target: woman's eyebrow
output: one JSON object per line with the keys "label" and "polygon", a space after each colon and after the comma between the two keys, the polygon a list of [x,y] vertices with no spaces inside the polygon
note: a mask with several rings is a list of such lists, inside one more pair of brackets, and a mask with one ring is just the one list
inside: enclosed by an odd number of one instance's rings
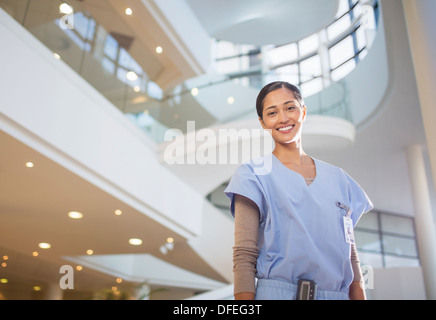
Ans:
{"label": "woman's eyebrow", "polygon": [[[282,105],[295,104],[295,101],[293,100],[291,100],[286,102]],[[264,110],[266,111],[270,109],[278,107],[275,105],[273,106],[271,106]]]}

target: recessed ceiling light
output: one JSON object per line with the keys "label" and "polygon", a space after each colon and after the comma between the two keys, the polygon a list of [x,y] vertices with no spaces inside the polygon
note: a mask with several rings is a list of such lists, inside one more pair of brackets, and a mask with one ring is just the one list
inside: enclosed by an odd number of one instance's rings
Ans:
{"label": "recessed ceiling light", "polygon": [[77,265],[76,268],[77,271],[79,271],[83,270],[83,267],[81,265]]}
{"label": "recessed ceiling light", "polygon": [[40,254],[36,251],[35,251],[31,253],[33,254],[32,255],[35,257],[36,257]]}
{"label": "recessed ceiling light", "polygon": [[74,211],[72,211],[68,213],[68,216],[73,219],[79,219],[83,218],[83,214],[80,212]]}
{"label": "recessed ceiling light", "polygon": [[229,98],[228,96],[227,103],[229,104],[233,104],[235,101],[234,97],[230,96]]}
{"label": "recessed ceiling light", "polygon": [[118,216],[122,214],[122,210],[118,209],[114,211],[114,214]]}
{"label": "recessed ceiling light", "polygon": [[144,242],[140,239],[136,238],[133,238],[129,239],[129,244],[137,246],[142,244]]}
{"label": "recessed ceiling light", "polygon": [[127,71],[126,78],[130,81],[136,81],[138,78],[137,74],[135,72],[131,71],[129,71],[128,73]]}
{"label": "recessed ceiling light", "polygon": [[59,54],[57,53],[53,53],[53,55],[56,60],[60,60],[61,58]]}
{"label": "recessed ceiling light", "polygon": [[51,244],[47,243],[39,243],[39,244],[38,246],[42,249],[49,249],[51,248]]}
{"label": "recessed ceiling light", "polygon": [[35,167],[33,166],[35,165],[31,162],[26,162],[25,166],[26,164],[26,167],[31,168]]}
{"label": "recessed ceiling light", "polygon": [[163,48],[161,46],[157,46],[156,49],[155,48],[157,54],[161,54],[163,52]]}
{"label": "recessed ceiling light", "polygon": [[93,254],[93,250],[89,249],[86,251],[87,255],[92,255]]}
{"label": "recessed ceiling light", "polygon": [[74,11],[72,7],[66,3],[62,3],[59,7],[60,14],[61,13],[66,14],[68,15],[73,13]]}
{"label": "recessed ceiling light", "polygon": [[166,241],[168,242],[166,243],[173,243],[174,242],[174,238],[170,237],[168,237]]}
{"label": "recessed ceiling light", "polygon": [[41,289],[41,287],[39,286],[33,286],[33,290],[36,291],[40,291]]}
{"label": "recessed ceiling light", "polygon": [[8,279],[4,278],[1,278],[3,279],[0,279],[0,283],[4,284],[8,283]]}
{"label": "recessed ceiling light", "polygon": [[125,14],[130,16],[130,14],[131,16],[133,12],[131,8],[126,8],[125,13]]}
{"label": "recessed ceiling light", "polygon": [[193,96],[197,96],[199,93],[199,89],[195,87],[191,90],[191,93]]}

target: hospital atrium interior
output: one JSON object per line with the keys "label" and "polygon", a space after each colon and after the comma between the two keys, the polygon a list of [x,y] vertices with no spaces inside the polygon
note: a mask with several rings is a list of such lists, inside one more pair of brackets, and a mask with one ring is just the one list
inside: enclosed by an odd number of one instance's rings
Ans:
{"label": "hospital atrium interior", "polygon": [[342,168],[363,186],[375,208],[361,218],[354,231],[363,272],[368,300],[436,299],[435,213],[436,209],[436,139],[434,93],[436,86],[436,21],[436,0],[133,0],[0,0],[0,87],[0,300],[103,300],[107,299],[192,300],[233,300],[233,262],[234,222],[224,190],[239,164],[273,150],[272,138],[261,129],[255,107],[256,95],[264,85],[277,80],[290,82],[301,89],[308,112],[302,133],[305,152]]}

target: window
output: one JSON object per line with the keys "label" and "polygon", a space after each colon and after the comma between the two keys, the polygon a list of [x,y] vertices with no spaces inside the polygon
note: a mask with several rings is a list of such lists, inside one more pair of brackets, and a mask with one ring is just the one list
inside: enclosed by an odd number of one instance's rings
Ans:
{"label": "window", "polygon": [[283,46],[273,48],[267,52],[267,61],[269,65],[274,66],[282,64],[296,60],[298,57],[298,48],[296,43],[291,43],[291,44]]}
{"label": "window", "polygon": [[331,77],[332,81],[336,82],[343,78],[347,75],[352,71],[353,71],[356,65],[356,61],[353,59],[352,59],[342,65],[331,72]]}
{"label": "window", "polygon": [[376,267],[419,266],[419,258],[416,240],[416,236],[413,218],[379,211],[373,211],[370,213],[363,215],[355,229],[355,235],[357,247],[361,261],[366,264]]}
{"label": "window", "polygon": [[351,58],[355,56],[354,44],[352,36],[350,35],[335,45],[329,50],[330,64],[332,70],[333,70],[338,67],[338,66]]}
{"label": "window", "polygon": [[275,69],[274,73],[273,73],[268,77],[273,81],[277,80],[282,81],[286,81],[292,84],[297,85],[300,83],[299,78],[299,69],[298,64],[291,64],[293,65],[289,65]]}
{"label": "window", "polygon": [[319,46],[320,42],[319,41],[319,37],[317,33],[314,34],[302,40],[298,43],[299,53],[300,56],[304,56],[317,50]]}
{"label": "window", "polygon": [[314,78],[317,77],[321,76],[321,60],[319,55],[315,55],[305,60],[303,60],[300,64],[300,70],[301,82],[305,82]]}
{"label": "window", "polygon": [[319,92],[323,89],[323,83],[322,78],[317,78],[308,82],[301,84],[300,88],[303,95],[303,96],[307,97]]}

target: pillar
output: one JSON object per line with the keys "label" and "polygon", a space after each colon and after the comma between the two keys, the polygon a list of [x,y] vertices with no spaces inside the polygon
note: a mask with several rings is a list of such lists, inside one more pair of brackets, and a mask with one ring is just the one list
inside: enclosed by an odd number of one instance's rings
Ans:
{"label": "pillar", "polygon": [[411,184],[414,208],[417,242],[426,290],[427,299],[436,300],[436,239],[430,198],[425,166],[423,151],[421,146],[417,145],[413,145],[408,147],[406,151],[407,155],[409,174]]}
{"label": "pillar", "polygon": [[434,185],[436,186],[436,126],[434,125],[436,120],[436,58],[436,0],[403,0],[403,4],[412,56],[417,84],[421,110],[426,137],[428,150]]}

